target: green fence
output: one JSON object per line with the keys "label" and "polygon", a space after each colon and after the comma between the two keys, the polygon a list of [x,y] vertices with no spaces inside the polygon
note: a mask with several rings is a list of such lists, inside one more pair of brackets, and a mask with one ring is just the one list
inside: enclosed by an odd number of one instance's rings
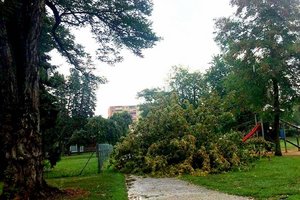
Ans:
{"label": "green fence", "polygon": [[98,173],[101,172],[104,162],[108,159],[113,150],[113,146],[109,144],[97,144],[97,149],[98,165]]}

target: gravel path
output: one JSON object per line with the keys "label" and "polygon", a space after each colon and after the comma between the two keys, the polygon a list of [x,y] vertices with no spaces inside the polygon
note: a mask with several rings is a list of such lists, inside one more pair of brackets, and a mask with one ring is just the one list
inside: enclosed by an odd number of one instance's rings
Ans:
{"label": "gravel path", "polygon": [[129,175],[131,176],[127,176],[126,181],[128,190],[128,194],[129,200],[190,200],[249,200],[249,198],[241,197],[230,195],[215,191],[209,190],[203,187],[197,186],[184,181],[173,178],[145,178],[137,176]]}

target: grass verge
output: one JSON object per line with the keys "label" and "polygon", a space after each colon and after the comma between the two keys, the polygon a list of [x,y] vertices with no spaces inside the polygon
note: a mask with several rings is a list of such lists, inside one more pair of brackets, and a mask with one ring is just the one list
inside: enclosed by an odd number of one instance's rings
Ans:
{"label": "grass verge", "polygon": [[[51,185],[70,192],[68,197],[64,197],[63,200],[127,200],[127,193],[125,183],[125,178],[123,174],[114,171],[110,169],[104,169],[101,173],[97,174],[97,159],[95,153],[80,176],[79,174],[85,165],[91,154],[83,154],[81,155],[74,155],[70,156],[62,157],[61,161],[56,165],[54,169],[48,170],[44,174],[46,181]],[[3,183],[0,182],[0,194],[2,193]]]}
{"label": "grass verge", "polygon": [[[91,153],[87,154],[78,155],[62,157],[62,159],[55,167],[55,168],[45,173],[45,177],[48,183],[61,189],[67,189],[71,188],[85,191],[84,195],[80,196],[80,194],[77,199],[84,200],[82,199],[90,200],[127,200],[127,195],[124,175],[109,169],[104,169],[101,173],[97,174],[97,158],[95,154],[91,157]],[[89,158],[91,158],[87,165],[83,171],[82,170],[86,164]],[[81,175],[78,174],[82,171]]]}
{"label": "grass verge", "polygon": [[[96,175],[85,176],[81,176],[62,178],[48,179],[47,182],[51,185],[55,186],[61,189],[77,189],[85,191],[84,195],[80,195],[75,198],[76,199],[81,200],[127,200],[127,195],[124,178],[123,174],[118,173],[108,170],[106,170],[101,173]],[[70,198],[64,198],[66,199],[75,199],[70,196]]]}
{"label": "grass verge", "polygon": [[82,172],[81,176],[87,176],[97,174],[97,158],[95,152],[92,156],[92,153],[86,153],[78,155],[66,156],[62,157],[61,159],[54,168],[50,170],[46,170],[44,175],[46,179],[56,178],[69,177],[79,176],[80,173],[82,169],[83,169],[89,158],[91,158],[88,163],[84,170]]}
{"label": "grass verge", "polygon": [[196,177],[188,175],[182,177],[182,179],[193,183],[197,185],[201,185],[211,189],[217,190],[232,194],[243,196],[250,196],[256,199],[279,199],[300,200],[300,157],[290,156],[285,157],[272,157],[270,160],[264,159],[257,161],[256,165],[248,171],[240,171],[224,173],[224,174],[209,175],[205,177]]}

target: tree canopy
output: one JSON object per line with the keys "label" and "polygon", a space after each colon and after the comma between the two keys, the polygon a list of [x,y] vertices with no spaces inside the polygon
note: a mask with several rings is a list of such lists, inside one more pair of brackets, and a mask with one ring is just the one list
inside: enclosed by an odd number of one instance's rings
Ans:
{"label": "tree canopy", "polygon": [[230,75],[236,90],[240,93],[244,94],[249,103],[257,112],[261,112],[267,104],[273,106],[274,125],[273,138],[276,144],[276,155],[281,155],[279,139],[279,126],[280,108],[286,108],[294,99],[299,97],[300,81],[299,77],[300,73],[300,53],[299,49],[300,41],[300,32],[299,17],[300,13],[298,0],[281,0],[275,1],[271,0],[261,1],[256,1],[232,0],[231,4],[236,7],[236,12],[234,16],[226,18],[219,19],[216,24],[216,40],[220,46],[224,54],[224,58],[229,65],[232,66]]}
{"label": "tree canopy", "polygon": [[174,93],[160,97],[157,104],[153,104],[147,116],[141,119],[133,129],[121,142],[117,144],[114,154],[114,164],[116,168],[126,173],[148,173],[161,176],[185,174],[204,175],[210,173],[215,173],[241,167],[257,156],[242,143],[240,133],[232,131],[230,131],[230,126],[234,120],[233,114],[227,109],[226,102],[216,95],[212,95],[199,99],[199,103],[196,108],[186,100],[183,105],[177,95]]}
{"label": "tree canopy", "polygon": [[[76,56],[79,53],[83,53],[83,48],[72,42],[70,43],[73,37],[70,32],[69,27],[89,27],[95,38],[99,46],[97,53],[100,60],[105,62],[114,63],[122,60],[122,56],[120,55],[120,51],[124,46],[130,50],[135,54],[141,56],[143,49],[152,47],[158,38],[153,32],[151,28],[151,23],[147,17],[152,13],[152,5],[151,1],[145,0],[140,0],[136,1],[128,0],[123,1],[119,0],[115,1],[100,0],[96,1],[66,1],[46,0],[46,4],[48,8],[48,15],[52,26],[51,31],[52,35],[57,47],[63,55],[68,57],[70,63],[80,67],[82,60]],[[68,37],[61,37],[56,31],[63,28]]]}
{"label": "tree canopy", "polygon": [[[159,39],[152,30],[149,18],[152,11],[152,2],[147,0],[120,0],[112,1],[102,0],[94,1],[40,0],[36,1],[30,0],[23,1],[19,0],[7,1],[0,1],[0,86],[1,90],[0,109],[0,131],[1,137],[6,138],[1,145],[5,147],[7,167],[2,197],[6,199],[20,198],[24,199],[41,198],[50,191],[43,179],[43,161],[40,131],[39,72],[42,66],[46,72],[55,68],[48,63],[50,58],[46,53],[56,48],[68,61],[72,65],[83,74],[86,66],[90,66],[90,57],[83,47],[75,42],[71,29],[75,28],[88,27],[93,34],[99,47],[97,53],[99,60],[110,63],[114,63],[123,60],[120,51],[125,47],[138,56],[142,56],[142,49],[151,48]],[[81,93],[81,100],[85,100],[85,94]],[[90,116],[90,111],[85,110],[86,114]]]}

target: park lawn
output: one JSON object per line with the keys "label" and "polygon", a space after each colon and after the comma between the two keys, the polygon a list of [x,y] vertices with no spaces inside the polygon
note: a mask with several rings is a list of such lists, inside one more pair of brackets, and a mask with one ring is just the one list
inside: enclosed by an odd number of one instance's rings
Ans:
{"label": "park lawn", "polygon": [[[77,189],[81,190],[86,191],[86,194],[76,199],[101,200],[127,200],[127,193],[125,183],[125,178],[123,174],[117,172],[110,169],[105,168],[102,172],[98,174],[97,165],[97,159],[96,154],[90,154],[75,155],[62,157],[61,161],[55,166],[55,168],[45,173],[45,177],[48,183],[61,189]],[[81,175],[79,175],[81,171],[86,164],[89,158],[91,158],[86,167],[83,171]]]}
{"label": "park lawn", "polygon": [[279,199],[300,200],[300,156],[286,156],[284,157],[271,157],[271,159],[262,159],[258,161],[254,167],[246,171],[237,171],[220,174],[210,175],[203,177],[198,177],[187,175],[183,176],[182,179],[193,183],[197,185],[201,185],[211,189],[242,196],[250,196],[256,199]]}
{"label": "park lawn", "polygon": [[[66,190],[77,194],[69,197],[71,198],[64,197],[63,200],[120,200],[127,200],[127,192],[125,183],[125,179],[124,175],[106,167],[102,172],[98,174],[97,165],[97,159],[95,153],[80,176],[79,174],[85,165],[91,154],[74,155],[62,157],[61,161],[53,168],[55,169],[47,170],[44,175],[47,183],[60,189]],[[1,194],[3,185],[0,181],[0,192]]]}
{"label": "park lawn", "polygon": [[[84,191],[84,195],[80,195],[75,199],[82,200],[127,200],[127,195],[124,177],[124,175],[110,170],[106,170],[101,173],[96,175],[82,176],[71,177],[63,178],[57,178],[47,179],[47,181],[50,185],[55,186],[61,189],[72,189]],[[66,199],[73,199],[75,198],[63,198]]]}
{"label": "park lawn", "polygon": [[69,177],[79,176],[80,173],[82,169],[83,169],[89,158],[91,158],[82,173],[81,176],[85,176],[97,174],[97,158],[95,152],[94,154],[90,153],[82,153],[84,154],[68,156],[63,156],[53,169],[52,169],[48,171],[47,169],[44,175],[46,179],[56,178]]}

